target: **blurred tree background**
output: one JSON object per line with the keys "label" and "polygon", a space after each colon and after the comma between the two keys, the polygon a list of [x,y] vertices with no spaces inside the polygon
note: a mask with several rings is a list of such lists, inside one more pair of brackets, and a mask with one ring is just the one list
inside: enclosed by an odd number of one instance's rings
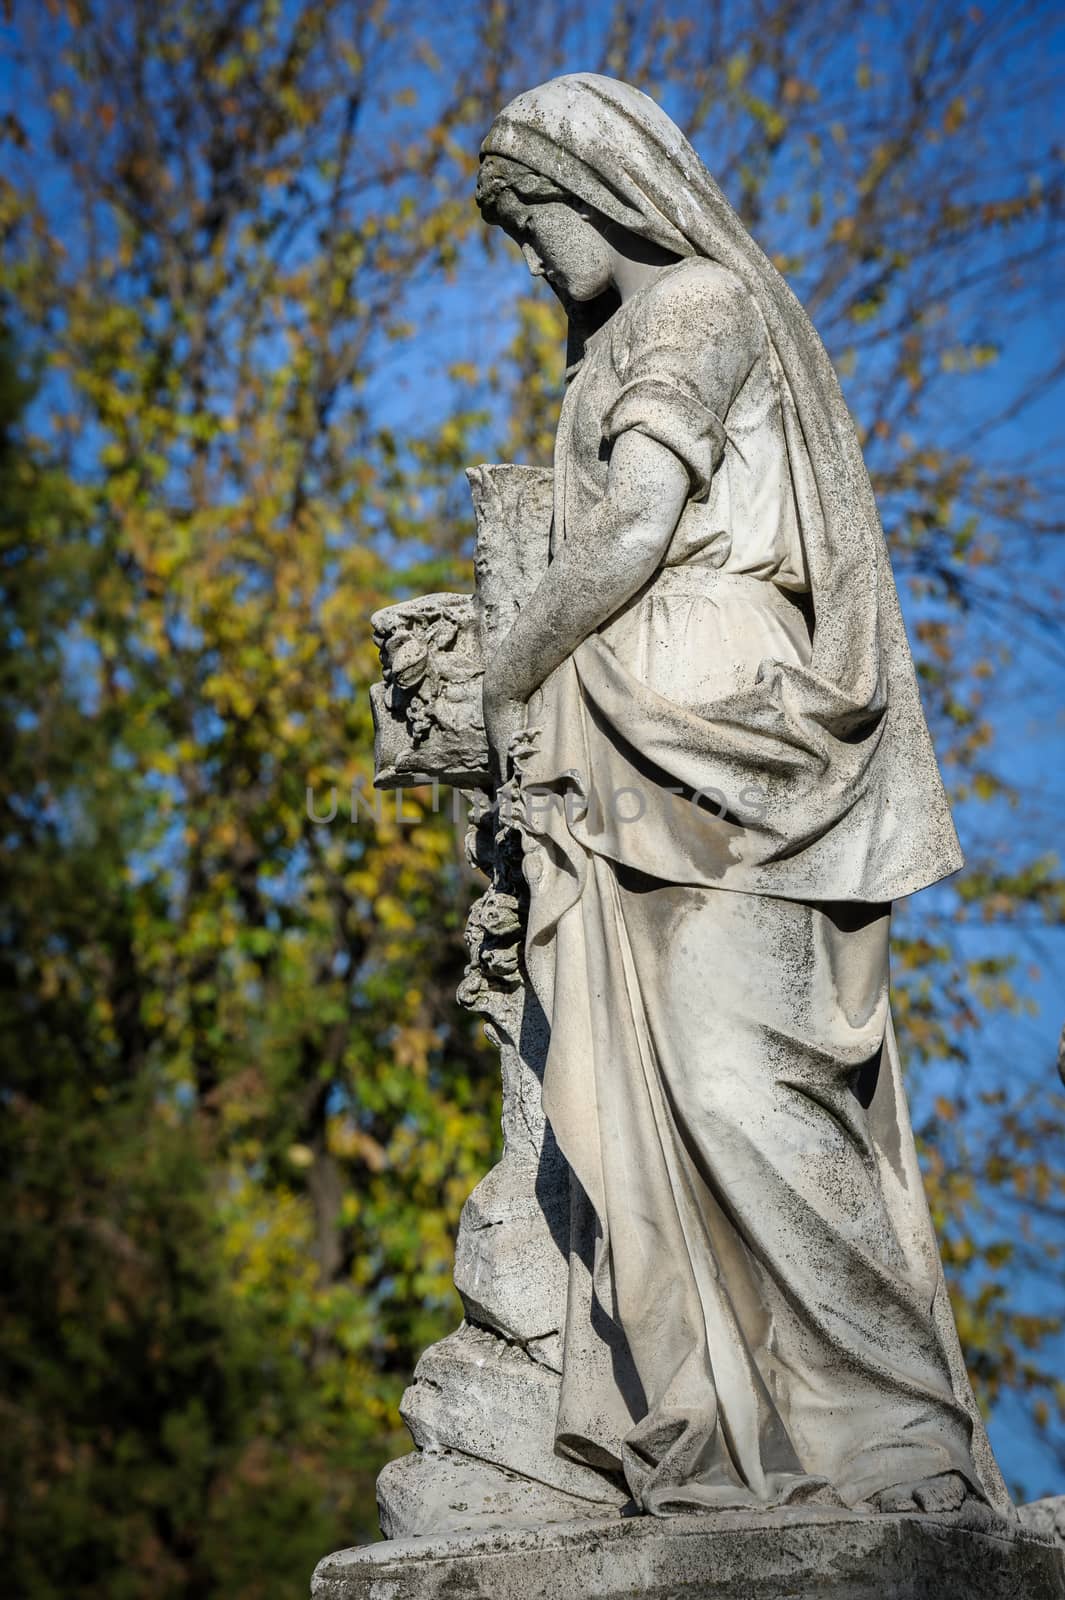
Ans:
{"label": "blurred tree background", "polygon": [[30,1600],[73,1593],[102,1600],[279,1600],[302,1595],[319,1554],[373,1534],[375,1470],[403,1446],[395,1405],[421,1348],[458,1321],[449,1258],[458,1209],[497,1146],[495,1056],[454,1003],[469,882],[457,830],[426,792],[371,816],[370,610],[406,593],[469,584],[471,520],[459,469],[478,458],[548,461],[561,380],[561,320],[500,242],[486,241],[471,199],[479,136],[508,96],[560,70],[598,69],[639,82],[668,106],[811,310],[845,381],[880,495],[931,719],[970,860],[961,878],[901,911],[896,944],[897,1012],[928,1181],[968,1359],[982,1399],[1022,1442],[1027,1496],[1065,1486],[1061,1268],[1065,1113],[1047,1041],[1034,1059],[1023,1017],[1060,940],[1065,891],[1044,807],[1055,798],[1046,750],[1060,719],[1060,343],[1050,342],[1062,271],[1061,25],[1050,6],[941,0],[652,0],[636,5],[457,1],[444,15],[413,0],[6,0],[0,203],[0,831],[7,889],[0,918],[2,1520],[9,1593]]}

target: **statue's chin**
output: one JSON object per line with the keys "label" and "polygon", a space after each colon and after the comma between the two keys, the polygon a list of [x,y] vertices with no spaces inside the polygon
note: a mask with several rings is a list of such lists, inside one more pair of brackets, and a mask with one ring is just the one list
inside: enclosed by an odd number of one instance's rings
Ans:
{"label": "statue's chin", "polygon": [[597,299],[604,293],[609,284],[605,285],[598,281],[586,283],[579,281],[575,284],[571,283],[562,284],[552,283],[552,286],[564,304],[588,304]]}

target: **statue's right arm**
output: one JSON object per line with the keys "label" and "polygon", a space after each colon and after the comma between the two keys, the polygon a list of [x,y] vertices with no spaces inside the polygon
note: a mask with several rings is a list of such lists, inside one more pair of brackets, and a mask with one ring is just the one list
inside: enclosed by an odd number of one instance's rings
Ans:
{"label": "statue's right arm", "polygon": [[669,448],[635,429],[621,434],[614,442],[609,465],[607,489],[603,500],[571,531],[488,668],[485,677],[485,708],[505,702],[525,702],[544,680],[590,634],[608,620],[654,576],[666,552],[692,489],[686,467]]}

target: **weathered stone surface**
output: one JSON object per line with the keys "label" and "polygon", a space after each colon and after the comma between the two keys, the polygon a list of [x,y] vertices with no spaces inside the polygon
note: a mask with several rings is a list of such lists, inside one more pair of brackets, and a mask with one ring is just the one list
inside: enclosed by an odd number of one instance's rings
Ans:
{"label": "weathered stone surface", "polygon": [[1039,1536],[1053,1540],[1065,1553],[1065,1495],[1041,1499],[1019,1507],[1018,1512],[1023,1526]]}
{"label": "weathered stone surface", "polygon": [[[466,845],[471,863],[487,875],[490,886],[472,908],[465,928],[469,959],[458,1002],[484,1017],[487,1034],[500,1048],[505,1156],[472,1193],[461,1215],[456,1250],[456,1285],[472,1324],[426,1353],[403,1400],[403,1414],[424,1457],[407,1457],[385,1470],[379,1486],[383,1526],[390,1535],[497,1526],[502,1518],[521,1525],[587,1514],[586,1503],[568,1497],[590,1489],[602,1505],[622,1502],[595,1474],[559,1460],[552,1448],[565,1303],[569,1203],[568,1170],[547,1132],[541,1102],[541,1081],[547,1042],[546,1020],[524,983],[520,956],[525,889],[516,837],[504,817],[489,809],[487,754],[481,706],[484,659],[497,649],[547,564],[553,481],[551,472],[511,465],[482,465],[467,472],[477,520],[476,595],[437,594],[387,607],[372,618],[385,681],[372,690],[377,788],[434,780],[462,787],[473,807]],[[521,1472],[528,1499],[516,1493],[514,1474]]]}
{"label": "weathered stone surface", "polygon": [[475,597],[485,658],[490,658],[509,632],[518,613],[538,583],[547,564],[549,534],[553,508],[553,473],[547,470],[511,464],[483,464],[466,470],[478,526],[475,557],[476,591]]}
{"label": "weathered stone surface", "polygon": [[556,1522],[603,1519],[603,1503],[590,1502],[534,1482],[487,1463],[447,1451],[431,1453],[417,1450],[388,1464],[379,1476],[377,1488],[380,1523],[385,1538],[408,1539],[445,1533],[481,1532],[514,1527],[533,1528]]}
{"label": "weathered stone surface", "polygon": [[382,609],[371,617],[375,641],[381,654],[384,683],[373,686],[370,693],[375,729],[375,787],[386,788],[435,780],[463,787],[487,783],[488,754],[481,711],[481,690],[484,666],[478,615],[472,597],[450,594],[434,594]]}
{"label": "weathered stone surface", "polygon": [[737,1513],[623,1519],[514,1532],[395,1542],[340,1552],[320,1562],[311,1589],[316,1600],[606,1600],[895,1600],[1061,1600],[1065,1595],[1065,1565],[1059,1550],[1016,1525],[1000,1524],[981,1529],[956,1518],[788,1510],[760,1516]]}
{"label": "weathered stone surface", "polygon": [[370,618],[381,657],[384,681],[369,691],[375,726],[375,786],[383,789],[434,780],[461,788],[490,788],[481,701],[484,662],[508,632],[519,609],[536,584],[546,564],[552,500],[552,473],[510,464],[482,464],[466,472],[479,525],[475,557],[477,595],[431,594],[382,609]]}
{"label": "weathered stone surface", "polygon": [[[496,1328],[508,1339],[528,1347],[558,1340],[565,1303],[567,1262],[552,1231],[566,1227],[565,1175],[543,1205],[537,1195],[537,1167],[508,1154],[472,1192],[463,1210],[456,1249],[455,1282],[470,1321]],[[530,1285],[536,1285],[537,1292],[530,1295]]]}
{"label": "weathered stone surface", "polygon": [[554,1452],[554,1437],[559,1381],[556,1371],[484,1329],[465,1326],[425,1351],[416,1368],[413,1382],[403,1397],[400,1410],[418,1448],[432,1451],[457,1450],[569,1494],[621,1507],[629,1494],[613,1487],[609,1479]]}

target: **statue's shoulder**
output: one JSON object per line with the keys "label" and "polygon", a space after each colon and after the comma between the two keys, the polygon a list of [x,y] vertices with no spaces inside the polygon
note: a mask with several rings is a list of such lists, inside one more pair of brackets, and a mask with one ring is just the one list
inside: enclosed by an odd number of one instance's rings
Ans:
{"label": "statue's shoulder", "polygon": [[702,257],[689,257],[665,269],[642,294],[636,335],[657,342],[666,336],[672,342],[694,341],[694,348],[709,335],[728,335],[754,347],[760,340],[762,327],[752,296],[737,275],[718,263]]}
{"label": "statue's shoulder", "polygon": [[661,302],[691,300],[706,303],[734,304],[738,307],[747,305],[751,301],[747,289],[736,274],[718,262],[701,256],[692,256],[683,259],[663,270],[648,291],[648,298]]}
{"label": "statue's shoulder", "polygon": [[689,257],[663,270],[641,295],[640,320],[649,326],[657,322],[697,318],[703,325],[708,317],[715,323],[742,323],[757,317],[749,292],[737,275],[718,263],[702,257]]}

